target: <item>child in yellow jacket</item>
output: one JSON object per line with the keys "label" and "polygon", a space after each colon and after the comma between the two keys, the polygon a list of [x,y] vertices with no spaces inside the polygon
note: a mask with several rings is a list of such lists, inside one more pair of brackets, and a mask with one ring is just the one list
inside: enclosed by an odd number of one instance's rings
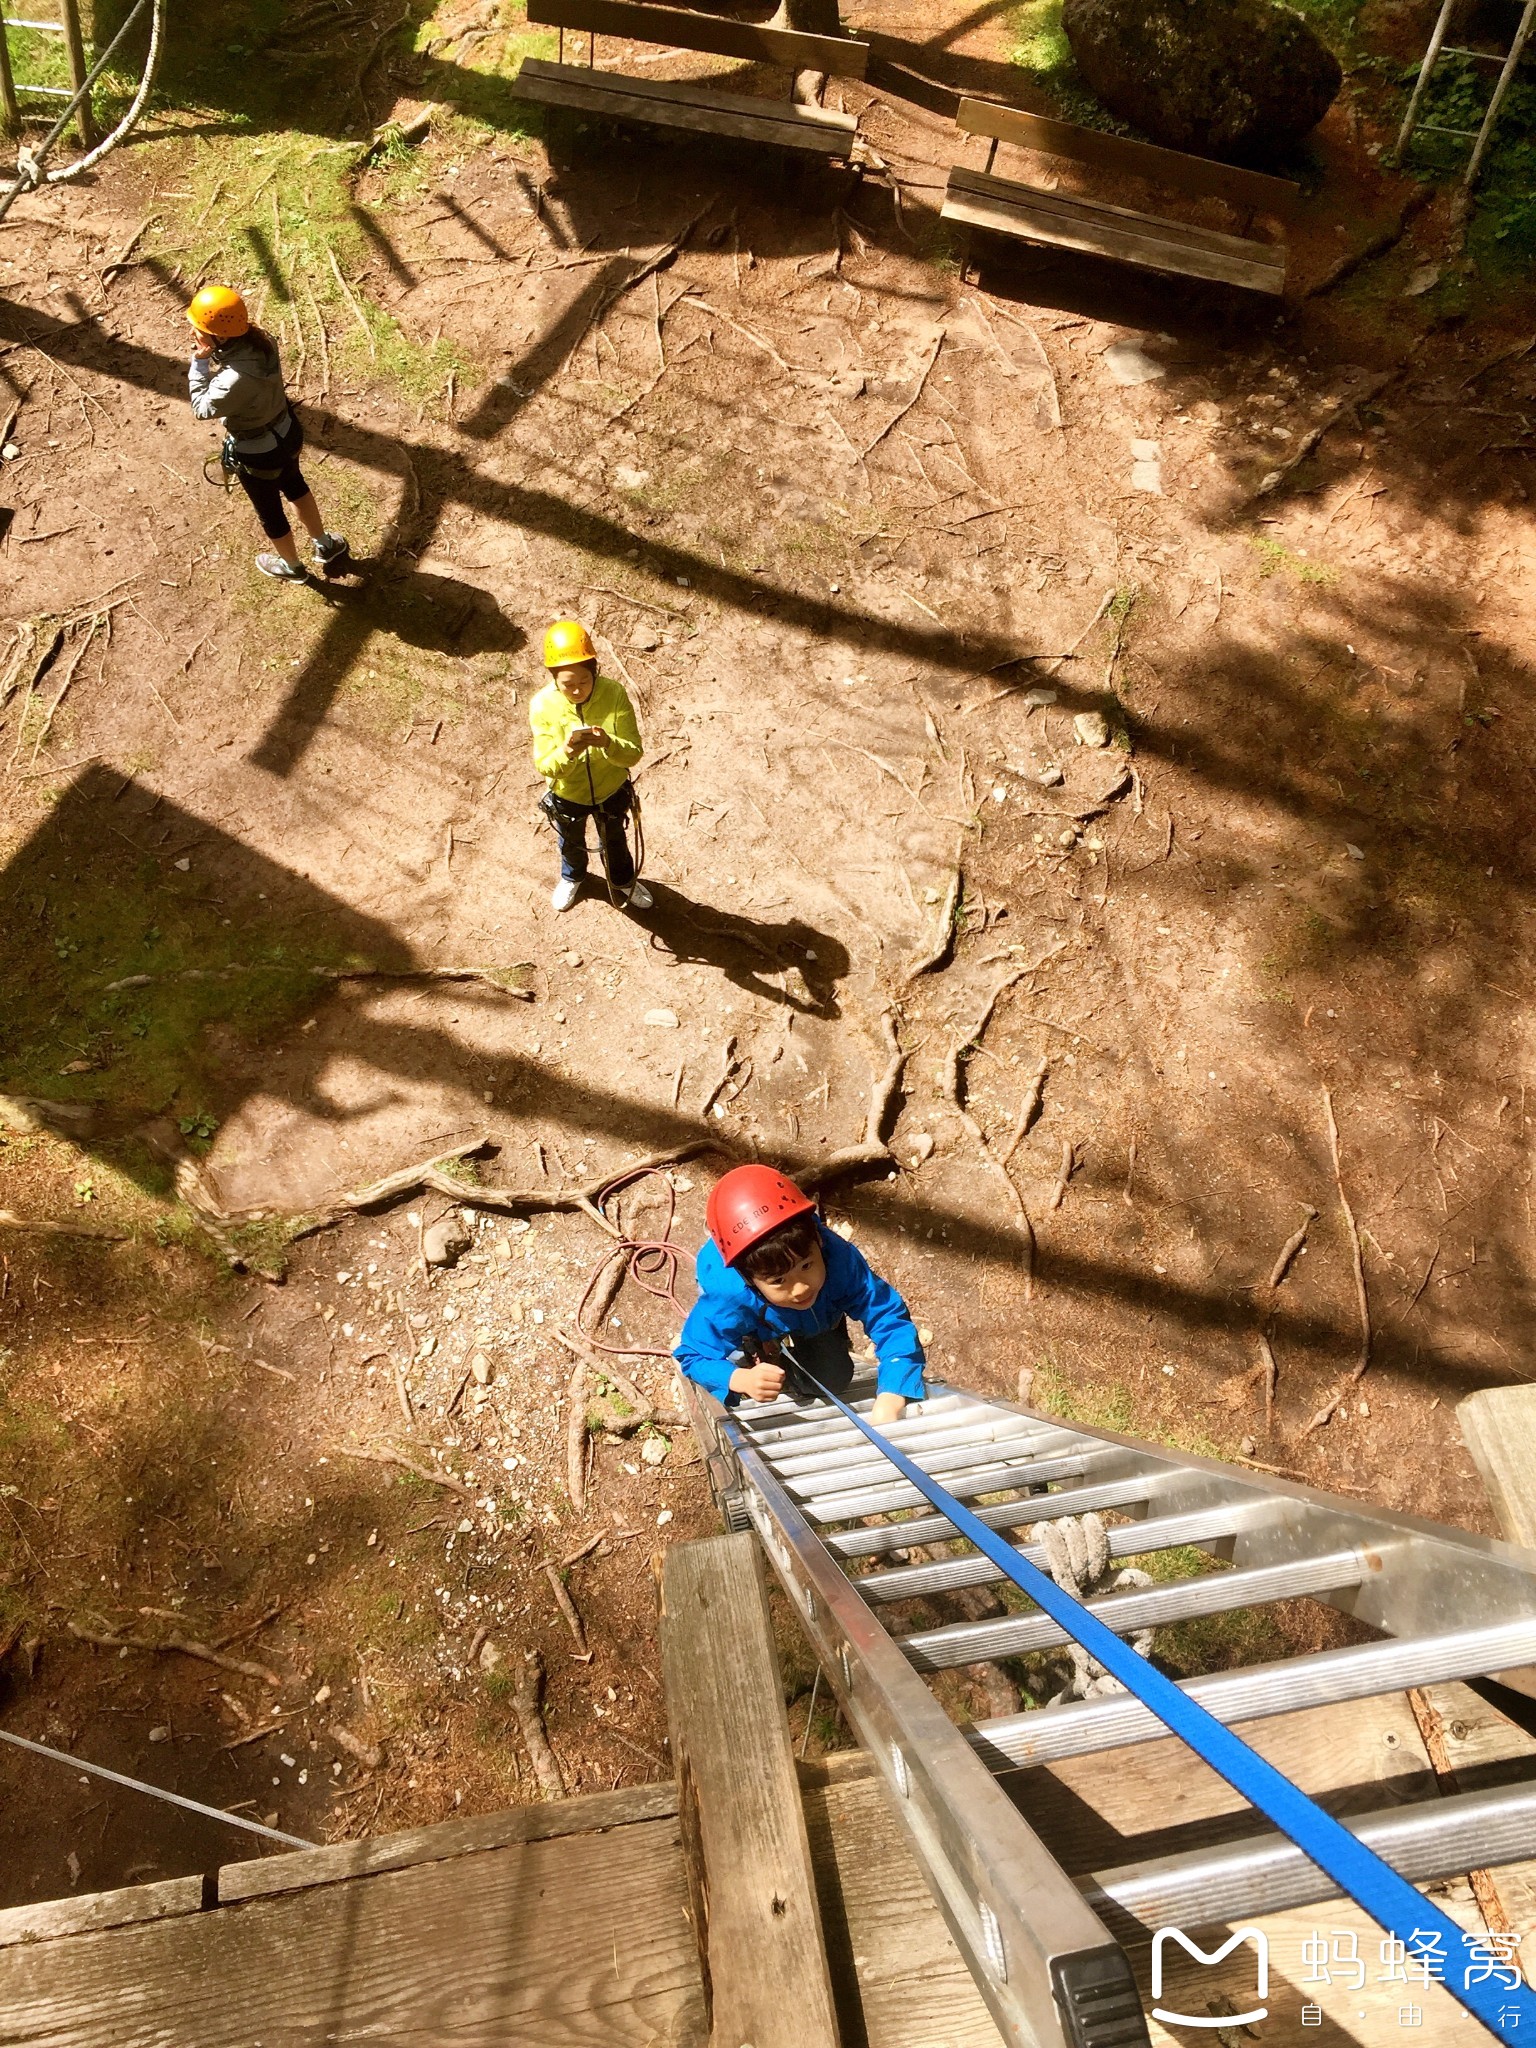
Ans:
{"label": "child in yellow jacket", "polygon": [[545,633],[543,659],[552,679],[533,696],[529,712],[535,768],[549,786],[540,804],[552,822],[559,846],[561,874],[550,899],[556,912],[571,908],[588,877],[587,822],[595,819],[609,885],[624,907],[644,912],[654,905],[651,894],[637,878],[625,831],[625,819],[636,799],[629,771],[644,753],[633,707],[623,685],[598,673],[596,652],[586,627],[574,620],[559,620]]}

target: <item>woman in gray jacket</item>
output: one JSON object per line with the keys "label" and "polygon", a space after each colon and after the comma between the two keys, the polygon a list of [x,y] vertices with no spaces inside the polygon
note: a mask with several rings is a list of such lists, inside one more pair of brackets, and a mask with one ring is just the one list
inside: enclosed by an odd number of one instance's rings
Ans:
{"label": "woman in gray jacket", "polygon": [[326,531],[319,509],[299,466],[304,432],[286,397],[277,345],[250,320],[242,295],[228,286],[201,288],[186,311],[197,337],[189,369],[189,389],[193,415],[202,420],[222,419],[226,429],[222,463],[241,483],[275,552],[258,552],[255,565],[265,574],[280,580],[304,581],[307,577],[282,502],[289,499],[311,539],[315,564],[325,572],[339,565],[348,555],[347,541]]}

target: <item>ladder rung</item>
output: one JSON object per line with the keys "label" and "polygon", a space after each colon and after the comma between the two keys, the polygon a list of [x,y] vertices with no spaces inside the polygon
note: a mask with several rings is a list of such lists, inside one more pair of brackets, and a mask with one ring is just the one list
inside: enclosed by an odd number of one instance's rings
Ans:
{"label": "ladder rung", "polygon": [[27,93],[38,96],[73,98],[73,92],[68,88],[58,88],[26,83],[21,81],[15,81],[15,90],[20,93]]}
{"label": "ladder rung", "polygon": [[[731,1419],[741,1427],[754,1447],[764,1448],[792,1438],[798,1445],[833,1435],[858,1438],[860,1434],[819,1399],[797,1404],[782,1397],[771,1403],[743,1403],[731,1413]],[[876,1397],[873,1375],[868,1375],[844,1398],[854,1411],[866,1417]],[[936,1407],[961,1405],[952,1396],[948,1402],[923,1402],[922,1414],[930,1414]]]}
{"label": "ladder rung", "polygon": [[[946,1450],[964,1444],[1012,1442],[1042,1434],[1019,1419],[965,1420],[947,1417],[898,1437],[893,1432],[901,1425],[892,1425],[892,1441],[921,1463],[930,1451]],[[836,1470],[870,1463],[870,1447],[864,1438],[850,1443],[802,1451],[797,1447],[779,1454],[766,1454],[775,1472],[785,1483],[811,1473]],[[881,1458],[879,1466],[888,1471],[890,1466]]]}
{"label": "ladder rung", "polygon": [[[1337,1896],[1337,1887],[1285,1836],[1268,1830],[1222,1845],[1097,1873],[1081,1882],[1086,1897],[1117,1937],[1134,1940],[1161,1925],[1198,1927],[1278,1912]],[[1421,1882],[1526,1859],[1536,1838],[1536,1783],[1464,1793],[1342,1819],[1342,1824],[1410,1881]]]}
{"label": "ladder rung", "polygon": [[[1160,1475],[1143,1475],[977,1509],[978,1518],[994,1530],[1087,1512],[1121,1508],[1147,1502],[1160,1482]],[[931,1515],[905,1522],[847,1531],[825,1538],[827,1550],[843,1559],[899,1550],[955,1538],[955,1529],[946,1517]]]}
{"label": "ladder rung", "polygon": [[[1060,1453],[1075,1446],[1079,1440],[1067,1432],[1020,1430],[1004,1437],[956,1444],[911,1454],[920,1468],[936,1478],[982,1465],[1004,1465],[1020,1457]],[[794,1478],[775,1466],[776,1473],[793,1497],[802,1502],[837,1495],[889,1481],[891,1466],[882,1455],[869,1460],[817,1469]]]}
{"label": "ladder rung", "polygon": [[[1396,1638],[1191,1680],[1180,1688],[1228,1725],[1336,1702],[1491,1673],[1536,1661],[1536,1617],[1430,1637]],[[972,1744],[995,1769],[1042,1764],[1151,1741],[1167,1733],[1162,1722],[1130,1694],[1119,1694],[982,1722],[971,1733]]]}
{"label": "ladder rung", "polygon": [[[1216,1571],[1153,1587],[1112,1593],[1086,1603],[1097,1618],[1120,1635],[1199,1616],[1264,1605],[1284,1599],[1328,1592],[1359,1584],[1368,1568],[1359,1551],[1352,1550],[1244,1570]],[[900,1639],[900,1647],[918,1670],[936,1670],[1004,1656],[1016,1656],[1066,1642],[1068,1633],[1048,1616],[1038,1613],[928,1630]]]}
{"label": "ladder rung", "polygon": [[[1266,1511],[1263,1503],[1237,1502],[1115,1526],[1107,1531],[1111,1556],[1136,1556],[1187,1544],[1201,1544],[1236,1534]],[[904,1567],[859,1576],[853,1582],[866,1601],[889,1602],[997,1580],[1002,1576],[996,1564],[976,1553],[929,1564]],[[1057,1502],[1073,1502],[1080,1496],[1071,1492],[1049,1496],[1035,1505],[1034,1520],[1046,1518],[1040,1511]],[[1044,1562],[1043,1545],[1020,1546],[1022,1556],[1038,1565]]]}
{"label": "ladder rung", "polygon": [[66,33],[63,23],[6,17],[3,25],[8,28],[14,28],[62,35]]}
{"label": "ladder rung", "polygon": [[[986,1493],[1005,1493],[1062,1479],[1078,1477],[1117,1455],[1114,1449],[989,1467],[985,1474],[961,1475],[946,1489],[957,1498],[968,1499]],[[804,1512],[814,1521],[823,1525],[924,1504],[924,1498],[915,1487],[904,1483],[881,1490],[873,1487],[830,1496],[801,1504]]]}
{"label": "ladder rung", "polygon": [[1418,134],[1437,134],[1467,140],[1476,140],[1480,131],[1466,131],[1420,122],[1414,132]]}
{"label": "ladder rung", "polygon": [[1502,65],[1507,59],[1506,55],[1496,52],[1480,51],[1464,47],[1442,45],[1440,54],[1459,56],[1479,61],[1484,61]]}

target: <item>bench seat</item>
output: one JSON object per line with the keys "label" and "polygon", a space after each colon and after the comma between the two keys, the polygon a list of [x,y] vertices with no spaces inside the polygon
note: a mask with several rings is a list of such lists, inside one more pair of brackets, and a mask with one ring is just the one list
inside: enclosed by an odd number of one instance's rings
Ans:
{"label": "bench seat", "polygon": [[1040,244],[1096,254],[1157,271],[1206,279],[1275,295],[1284,291],[1286,264],[1285,248],[1180,223],[1120,206],[956,167],[950,173],[940,216],[947,220]]}
{"label": "bench seat", "polygon": [[819,107],[753,97],[699,84],[650,80],[529,58],[523,61],[513,87],[518,98],[623,121],[680,128],[793,149],[825,157],[848,158],[858,129],[855,117]]}

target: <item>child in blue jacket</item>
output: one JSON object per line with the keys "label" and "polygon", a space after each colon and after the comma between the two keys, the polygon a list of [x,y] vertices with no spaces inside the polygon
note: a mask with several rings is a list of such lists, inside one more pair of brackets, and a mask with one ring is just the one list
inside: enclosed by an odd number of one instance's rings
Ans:
{"label": "child in blue jacket", "polygon": [[731,1406],[740,1398],[772,1402],[785,1388],[787,1356],[792,1390],[796,1367],[842,1398],[854,1377],[847,1319],[859,1322],[875,1346],[878,1363],[877,1394],[869,1419],[877,1426],[901,1418],[908,1400],[923,1399],[924,1352],[902,1295],[874,1272],[858,1249],[820,1223],[811,1200],[785,1176],[764,1165],[733,1168],[712,1189],[707,1208],[708,1237],[695,1262],[699,1297],[686,1319],[676,1353],[686,1375]]}

